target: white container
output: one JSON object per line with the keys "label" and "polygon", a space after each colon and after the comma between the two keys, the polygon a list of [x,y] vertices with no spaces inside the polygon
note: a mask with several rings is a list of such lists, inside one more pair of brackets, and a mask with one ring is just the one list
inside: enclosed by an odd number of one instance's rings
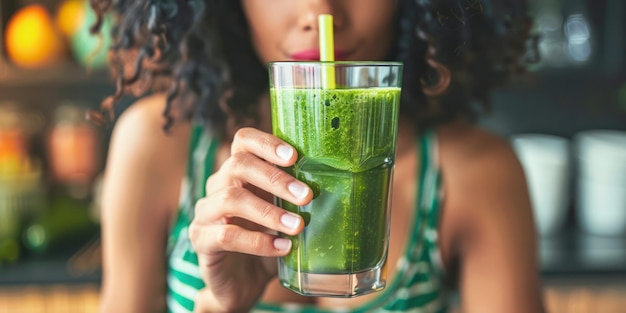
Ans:
{"label": "white container", "polygon": [[608,130],[590,130],[579,133],[575,136],[575,154],[578,164],[578,176],[580,180],[591,181],[614,186],[626,186],[626,132],[622,131]]}
{"label": "white container", "polygon": [[532,203],[535,221],[540,235],[545,236],[557,233],[562,227],[566,217],[569,204],[570,186],[570,155],[569,142],[566,138],[542,134],[522,134],[513,136],[512,143],[517,155],[524,170]]}
{"label": "white container", "polygon": [[626,132],[613,130],[587,130],[575,135],[575,155],[577,162],[578,179],[577,198],[577,216],[580,227],[586,232],[591,234],[609,236],[621,236],[626,234]]}
{"label": "white container", "polygon": [[583,230],[589,234],[607,236],[621,236],[626,235],[626,185],[622,186],[618,186],[599,183],[595,181],[578,180],[577,203],[577,214],[579,224]]}

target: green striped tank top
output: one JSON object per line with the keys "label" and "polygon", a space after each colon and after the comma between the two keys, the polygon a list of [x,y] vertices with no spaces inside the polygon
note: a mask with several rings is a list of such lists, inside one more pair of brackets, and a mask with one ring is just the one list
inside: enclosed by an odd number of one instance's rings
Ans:
{"label": "green striped tank top", "polygon": [[[435,131],[428,131],[417,139],[421,163],[418,172],[419,181],[416,202],[416,213],[410,227],[412,234],[405,247],[403,255],[398,261],[395,275],[377,298],[361,307],[351,309],[323,310],[310,306],[294,304],[283,304],[279,305],[262,303],[257,304],[253,312],[426,312],[447,312],[448,295],[444,281],[444,274],[438,245],[437,230],[441,200],[441,175],[436,162],[437,145]],[[204,127],[196,126],[192,132],[187,173],[182,184],[179,209],[168,240],[167,306],[170,313],[185,313],[193,311],[195,298],[198,291],[204,287],[198,267],[198,259],[188,237],[188,227],[193,217],[193,209],[196,201],[205,196],[205,182],[213,170],[214,159],[219,143]]]}

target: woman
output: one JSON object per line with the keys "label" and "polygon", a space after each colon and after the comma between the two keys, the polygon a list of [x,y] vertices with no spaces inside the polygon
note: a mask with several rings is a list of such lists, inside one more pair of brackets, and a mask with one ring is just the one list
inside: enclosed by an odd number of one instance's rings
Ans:
{"label": "woman", "polygon": [[[111,51],[112,68],[118,77],[118,93],[104,102],[110,113],[113,103],[126,92],[140,94],[151,91],[122,114],[114,129],[105,177],[102,225],[104,265],[102,312],[153,312],[167,309],[172,312],[321,311],[325,310],[442,312],[448,309],[450,292],[458,288],[463,312],[542,312],[534,227],[523,171],[506,141],[472,124],[478,110],[475,103],[487,104],[491,88],[522,68],[529,28],[523,1],[433,0],[277,0],[273,1],[149,0],[119,1],[91,0],[100,17],[112,10],[118,17],[117,44]],[[302,206],[313,198],[310,188],[277,168],[292,165],[298,157],[293,147],[271,135],[267,73],[264,63],[273,61],[317,58],[306,51],[317,48],[317,15],[333,14],[337,57],[343,60],[395,60],[404,62],[403,90],[393,189],[390,243],[387,267],[390,287],[380,293],[349,299],[302,297],[283,288],[276,282],[276,257],[290,253],[291,241],[272,235],[273,231],[294,235],[303,230],[303,219],[272,205],[274,195]]]}

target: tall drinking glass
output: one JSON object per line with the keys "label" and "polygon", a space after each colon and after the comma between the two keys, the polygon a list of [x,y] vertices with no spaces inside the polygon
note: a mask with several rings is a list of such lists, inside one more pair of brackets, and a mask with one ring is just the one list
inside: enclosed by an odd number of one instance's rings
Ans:
{"label": "tall drinking glass", "polygon": [[298,153],[298,162],[285,170],[311,187],[314,193],[313,201],[304,206],[298,206],[276,197],[276,203],[284,209],[300,214],[305,220],[305,229],[297,236],[282,235],[292,240],[292,252],[278,261],[279,277],[283,286],[303,295],[352,297],[382,290],[386,283],[383,270],[388,248],[391,189],[397,134],[402,71],[402,64],[393,62],[275,62],[269,64],[271,105],[273,133],[295,147]]}

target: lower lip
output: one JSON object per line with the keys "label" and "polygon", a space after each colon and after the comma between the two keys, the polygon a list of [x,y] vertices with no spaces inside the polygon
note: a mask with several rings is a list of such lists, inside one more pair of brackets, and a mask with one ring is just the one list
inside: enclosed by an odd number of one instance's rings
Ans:
{"label": "lower lip", "polygon": [[[291,59],[298,61],[319,61],[320,59],[320,52],[316,50],[312,50],[308,51],[304,51],[295,53],[291,55]],[[348,53],[346,53],[342,51],[336,51],[335,54],[335,59],[337,60],[341,60],[345,58],[347,54]]]}

